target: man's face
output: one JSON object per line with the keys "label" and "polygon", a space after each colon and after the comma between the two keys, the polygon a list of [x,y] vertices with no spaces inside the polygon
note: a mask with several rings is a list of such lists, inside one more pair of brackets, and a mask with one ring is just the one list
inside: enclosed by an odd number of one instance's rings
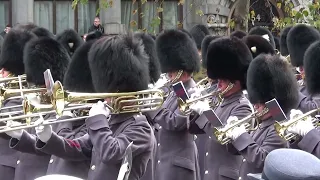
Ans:
{"label": "man's face", "polygon": [[4,31],[7,33],[11,30],[11,27],[6,27]]}
{"label": "man's face", "polygon": [[100,19],[99,18],[95,18],[94,23],[95,26],[99,26],[100,24]]}

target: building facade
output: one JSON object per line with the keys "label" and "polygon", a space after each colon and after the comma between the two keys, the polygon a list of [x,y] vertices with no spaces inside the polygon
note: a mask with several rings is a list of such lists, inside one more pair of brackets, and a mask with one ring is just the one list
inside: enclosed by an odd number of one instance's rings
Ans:
{"label": "building facade", "polygon": [[[133,30],[142,29],[157,33],[163,29],[172,28],[179,26],[183,26],[183,28],[188,29],[194,25],[200,23],[208,25],[213,33],[221,35],[227,34],[230,30],[228,24],[233,15],[236,4],[236,0],[148,0],[108,0],[107,2],[111,1],[112,7],[105,9],[102,4],[107,0],[89,0],[88,4],[83,5],[81,4],[72,10],[72,0],[0,0],[0,30],[5,28],[6,24],[11,24],[32,22],[40,26],[47,28],[56,34],[67,28],[73,28],[80,34],[86,33],[92,24],[98,9],[100,9],[99,15],[102,23],[105,28],[105,32],[112,34],[116,34],[128,30]],[[267,1],[272,5],[272,9],[278,17],[282,17],[284,12],[276,7],[276,0],[250,0],[253,1]],[[300,0],[293,0],[295,7],[301,6]],[[203,15],[199,17],[199,10],[202,10]]]}

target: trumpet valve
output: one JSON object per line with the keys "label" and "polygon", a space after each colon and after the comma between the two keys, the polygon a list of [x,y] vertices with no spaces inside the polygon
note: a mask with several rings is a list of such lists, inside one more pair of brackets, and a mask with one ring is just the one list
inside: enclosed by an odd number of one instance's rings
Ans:
{"label": "trumpet valve", "polygon": [[284,125],[279,122],[275,122],[274,126],[277,133],[281,138],[285,138],[287,129],[287,126]]}
{"label": "trumpet valve", "polygon": [[214,127],[213,129],[214,135],[216,138],[218,142],[222,143],[224,140],[226,136],[226,132],[224,131],[220,128]]}

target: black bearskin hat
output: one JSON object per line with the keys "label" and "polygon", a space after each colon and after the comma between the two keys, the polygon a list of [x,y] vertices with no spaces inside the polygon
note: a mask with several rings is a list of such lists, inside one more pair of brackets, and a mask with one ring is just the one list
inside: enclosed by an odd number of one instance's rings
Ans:
{"label": "black bearskin hat", "polygon": [[144,33],[136,33],[135,32],[134,37],[137,38],[142,41],[144,45],[144,49],[146,53],[149,57],[149,69],[150,79],[150,83],[154,83],[157,82],[160,77],[161,72],[160,63],[156,53],[155,42],[152,37],[148,34]]}
{"label": "black bearskin hat", "polygon": [[26,31],[14,30],[12,30],[8,33],[7,33],[4,39],[2,47],[2,51],[0,60],[0,69],[3,68],[10,72],[14,75],[17,76],[25,73],[25,71],[23,61],[24,48],[28,41],[32,40],[37,38],[37,36],[30,32]]}
{"label": "black bearskin hat", "polygon": [[320,41],[317,41],[315,42],[309,46],[310,47],[306,50],[304,58],[304,68],[306,84],[307,89],[310,94],[316,94],[320,93],[320,86],[319,82],[320,76],[320,55],[319,57],[320,49]]}
{"label": "black bearskin hat", "polygon": [[287,46],[289,51],[291,63],[293,66],[298,67],[303,66],[303,60],[305,52],[310,45],[314,42],[320,39],[320,33],[314,27],[303,24],[299,24],[293,27],[292,27],[287,36]]}
{"label": "black bearskin hat", "polygon": [[198,50],[201,50],[201,44],[203,40],[206,37],[204,36],[210,35],[210,33],[208,29],[205,25],[199,24],[198,24],[194,26],[189,30],[191,31],[189,31],[195,41]]}
{"label": "black bearskin hat", "polygon": [[236,37],[240,39],[241,39],[246,36],[247,36],[247,33],[243,31],[239,30],[235,30],[237,31],[233,31],[230,35],[230,37]]}
{"label": "black bearskin hat", "polygon": [[91,47],[95,41],[96,40],[91,40],[87,42],[86,42],[77,49],[74,54],[68,68],[64,77],[64,83],[65,89],[69,91],[82,92],[95,92],[93,86],[92,80],[91,73],[88,60],[88,54]]}
{"label": "black bearskin hat", "polygon": [[248,35],[242,39],[245,44],[247,45],[251,52],[253,57],[254,58],[260,54],[262,53],[269,54],[275,54],[275,50],[274,49],[268,41],[264,38],[258,35]]}
{"label": "black bearskin hat", "polygon": [[245,84],[246,82],[246,77],[247,69],[249,65],[252,60],[252,56],[246,44],[239,39],[235,37],[222,37],[210,42],[207,53],[207,73],[209,78],[214,79],[219,79],[238,80],[240,81],[243,89],[247,88]]}
{"label": "black bearskin hat", "polygon": [[85,40],[88,41],[98,39],[101,37],[102,37],[103,33],[102,35],[102,32],[98,31],[93,31],[89,33],[88,33]]}
{"label": "black bearskin hat", "polygon": [[263,36],[268,35],[268,40],[270,44],[271,44],[273,48],[275,48],[275,44],[274,39],[272,34],[267,28],[263,27],[257,27],[259,26],[255,27],[254,27],[251,29],[250,30],[248,34],[249,35],[258,35]]}
{"label": "black bearskin hat", "polygon": [[264,103],[274,98],[278,101],[285,114],[286,114],[292,109],[297,107],[298,101],[298,86],[294,75],[290,67],[290,64],[285,61],[282,56],[261,54],[254,59],[251,63],[248,70],[247,77],[247,90],[250,102],[253,104]]}
{"label": "black bearskin hat", "polygon": [[161,33],[159,35],[156,40],[156,49],[157,53],[160,63],[162,72],[165,73],[176,71],[183,70],[190,73],[194,72],[198,72],[200,68],[200,57],[196,46],[193,40],[185,33],[180,30],[169,29],[171,30],[165,30]]}
{"label": "black bearskin hat", "polygon": [[280,51],[281,55],[285,56],[289,55],[289,53],[287,45],[287,36],[292,27],[293,26],[289,26],[287,27],[286,27],[281,31],[280,36]]}
{"label": "black bearskin hat", "polygon": [[[187,34],[194,42],[195,44],[195,42],[192,35],[190,34],[191,33],[186,30],[182,28],[183,29],[177,29],[180,31]],[[159,33],[158,36],[160,35]]]}
{"label": "black bearskin hat", "polygon": [[148,89],[148,85],[150,81],[149,74],[148,59],[149,61],[148,55],[145,53],[142,41],[137,39],[130,35],[117,35],[119,36],[107,37],[98,39],[92,46],[89,52],[89,65],[91,70],[92,80],[94,87],[96,92],[106,92],[110,93],[121,92],[130,92],[143,90]]}
{"label": "black bearskin hat", "polygon": [[274,35],[275,49],[279,50],[280,48],[280,42],[279,37],[275,37]]}
{"label": "black bearskin hat", "polygon": [[28,42],[24,50],[24,59],[23,57],[25,68],[25,72],[27,76],[27,82],[31,83],[35,85],[40,85],[40,86],[45,84],[44,77],[44,72],[48,69],[50,69],[54,81],[59,81],[63,82],[64,75],[66,71],[70,61],[70,57],[65,49],[60,43],[53,39],[48,37],[42,37]]}
{"label": "black bearskin hat", "polygon": [[154,39],[152,40],[156,40],[156,36],[152,34],[148,34]]}
{"label": "black bearskin hat", "polygon": [[207,35],[203,40],[201,46],[201,50],[202,62],[202,66],[203,68],[207,68],[207,53],[208,47],[211,41],[212,41],[216,39],[221,37],[222,36],[217,36]]}
{"label": "black bearskin hat", "polygon": [[70,56],[72,56],[76,49],[83,44],[84,41],[83,40],[79,34],[74,30],[72,29],[68,29],[56,35],[56,40],[62,44],[66,49],[68,52]]}
{"label": "black bearskin hat", "polygon": [[34,28],[30,31],[39,37],[45,37],[54,38],[53,32],[52,34],[48,29],[41,27],[36,27]]}

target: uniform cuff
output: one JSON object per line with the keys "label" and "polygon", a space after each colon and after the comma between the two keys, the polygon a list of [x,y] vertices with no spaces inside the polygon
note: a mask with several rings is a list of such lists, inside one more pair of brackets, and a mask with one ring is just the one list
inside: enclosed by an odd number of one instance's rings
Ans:
{"label": "uniform cuff", "polygon": [[32,144],[33,146],[36,141],[36,138],[25,131],[23,131],[22,135],[20,139],[21,140],[19,140],[15,138],[11,138],[9,142],[9,147],[13,149],[18,150],[18,151],[23,148],[24,149]]}
{"label": "uniform cuff", "polygon": [[248,147],[251,144],[256,142],[254,141],[253,141],[252,137],[246,132],[242,134],[232,143],[235,148],[239,151],[241,151]]}
{"label": "uniform cuff", "polygon": [[56,144],[60,144],[61,139],[60,138],[56,133],[52,132],[50,139],[46,143],[41,141],[40,139],[37,139],[36,144],[36,149],[42,151],[46,153],[51,154],[50,151],[51,150],[55,150],[56,148]]}
{"label": "uniform cuff", "polygon": [[317,145],[318,145],[319,141],[319,134],[320,134],[317,129],[312,129],[314,130],[309,131],[302,139],[298,144],[299,148],[301,148],[301,149],[310,153],[312,153]]}
{"label": "uniform cuff", "polygon": [[86,122],[87,129],[88,128],[92,130],[96,130],[104,128],[109,128],[109,125],[107,117],[105,115],[99,114],[100,115],[96,115],[92,117],[87,118],[85,122]]}

